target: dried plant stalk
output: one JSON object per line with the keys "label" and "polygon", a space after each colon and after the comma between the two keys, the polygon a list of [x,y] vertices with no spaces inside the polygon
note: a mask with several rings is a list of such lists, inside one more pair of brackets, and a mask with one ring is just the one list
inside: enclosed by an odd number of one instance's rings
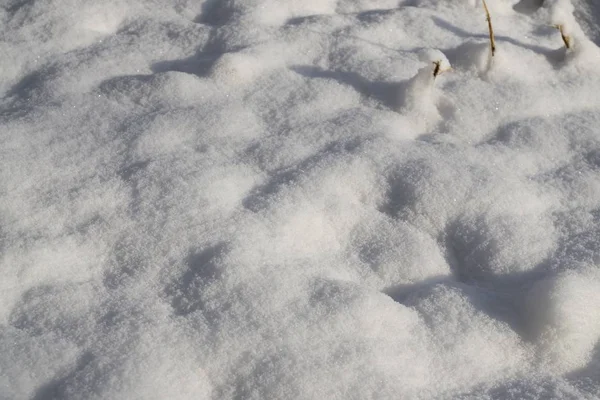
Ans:
{"label": "dried plant stalk", "polygon": [[452,70],[452,66],[444,68],[442,66],[443,61],[442,60],[438,60],[433,62],[434,65],[433,76],[434,79],[441,74]]}
{"label": "dried plant stalk", "polygon": [[441,68],[441,64],[442,62],[443,61],[439,60],[434,62],[433,63],[435,67],[434,68],[433,75],[434,79],[442,72]]}
{"label": "dried plant stalk", "polygon": [[485,0],[482,0],[486,15],[486,17],[488,24],[489,35],[491,52],[492,57],[494,56],[496,48],[495,44],[495,40],[492,23],[490,14]]}
{"label": "dried plant stalk", "polygon": [[564,26],[561,24],[557,25],[555,25],[555,29],[556,27],[559,31],[564,44],[567,49],[570,49],[571,45],[571,40],[570,36],[566,35],[564,31]]}
{"label": "dried plant stalk", "polygon": [[434,67],[433,68],[433,79],[437,78],[440,75],[445,72],[452,71],[452,67],[450,66],[449,66],[445,68],[442,66],[443,62],[442,60],[438,60],[433,62]]}

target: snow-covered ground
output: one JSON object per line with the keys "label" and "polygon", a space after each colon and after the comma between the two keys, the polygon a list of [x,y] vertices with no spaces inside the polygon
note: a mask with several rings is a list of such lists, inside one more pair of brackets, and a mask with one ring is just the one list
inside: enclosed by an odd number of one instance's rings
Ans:
{"label": "snow-covered ground", "polygon": [[[486,15],[480,0],[0,0],[0,399],[596,399],[600,396],[600,48],[600,5],[594,0],[488,0],[496,39],[496,55],[490,56]],[[572,46],[567,50],[554,24],[562,24]],[[434,79],[435,61],[442,72]]]}

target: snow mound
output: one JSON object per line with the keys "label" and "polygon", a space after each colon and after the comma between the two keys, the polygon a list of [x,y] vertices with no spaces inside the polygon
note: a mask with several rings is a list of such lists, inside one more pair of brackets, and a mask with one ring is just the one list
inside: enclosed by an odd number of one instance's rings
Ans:
{"label": "snow mound", "polygon": [[600,274],[598,268],[595,266],[579,272],[573,271],[565,272],[537,283],[531,290],[527,298],[527,318],[530,322],[530,329],[537,342],[542,365],[546,368],[556,369],[560,372],[569,371],[584,367],[591,360],[592,352],[600,339]]}

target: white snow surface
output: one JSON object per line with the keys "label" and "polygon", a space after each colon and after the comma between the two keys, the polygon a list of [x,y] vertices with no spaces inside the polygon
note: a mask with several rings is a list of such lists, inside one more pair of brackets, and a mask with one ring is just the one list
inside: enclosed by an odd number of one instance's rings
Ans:
{"label": "white snow surface", "polygon": [[[481,0],[0,0],[0,399],[600,399],[600,48],[600,9],[594,0],[487,0],[496,36],[496,55],[490,56],[486,18]],[[562,24],[572,46],[566,50],[555,24]],[[433,78],[436,61],[442,73]]]}

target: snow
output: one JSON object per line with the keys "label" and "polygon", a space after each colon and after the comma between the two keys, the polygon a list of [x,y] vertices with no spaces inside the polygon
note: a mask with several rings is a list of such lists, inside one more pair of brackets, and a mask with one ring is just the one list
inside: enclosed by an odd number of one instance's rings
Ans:
{"label": "snow", "polygon": [[[0,362],[0,399],[549,399],[594,399],[600,397],[600,92],[599,8],[592,0],[487,0],[496,36],[496,55],[491,58],[485,12],[480,0],[130,0],[6,0],[0,4]],[[555,25],[561,25],[572,46],[567,50]]]}

